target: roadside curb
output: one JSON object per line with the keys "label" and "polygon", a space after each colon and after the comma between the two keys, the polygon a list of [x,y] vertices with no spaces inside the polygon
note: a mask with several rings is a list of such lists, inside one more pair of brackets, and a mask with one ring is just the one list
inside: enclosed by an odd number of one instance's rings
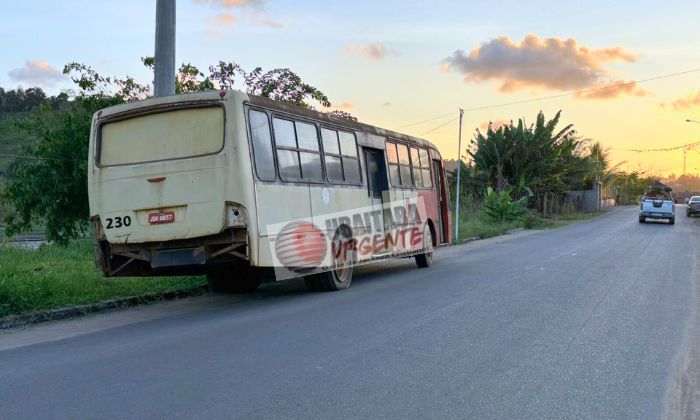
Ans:
{"label": "roadside curb", "polygon": [[122,298],[93,303],[49,310],[44,310],[18,315],[10,315],[0,319],[0,330],[4,330],[27,326],[44,322],[80,317],[85,315],[113,310],[118,310],[136,306],[188,297],[201,295],[205,293],[209,290],[207,285],[202,285],[194,288],[141,295]]}

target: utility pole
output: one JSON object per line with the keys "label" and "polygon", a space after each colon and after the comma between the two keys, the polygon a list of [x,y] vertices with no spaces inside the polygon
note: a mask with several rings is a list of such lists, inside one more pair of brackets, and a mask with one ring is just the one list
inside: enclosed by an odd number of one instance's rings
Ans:
{"label": "utility pole", "polygon": [[683,149],[683,175],[686,175],[686,168],[687,156],[687,152],[688,148],[687,147]]}
{"label": "utility pole", "polygon": [[157,0],[156,9],[155,53],[154,74],[154,97],[170,96],[175,94],[175,66],[176,0]]}
{"label": "utility pole", "polygon": [[458,148],[457,170],[456,187],[456,194],[455,225],[455,242],[458,241],[459,235],[459,218],[460,196],[460,186],[461,164],[461,148],[462,128],[463,110],[461,107],[459,110],[459,125]]}

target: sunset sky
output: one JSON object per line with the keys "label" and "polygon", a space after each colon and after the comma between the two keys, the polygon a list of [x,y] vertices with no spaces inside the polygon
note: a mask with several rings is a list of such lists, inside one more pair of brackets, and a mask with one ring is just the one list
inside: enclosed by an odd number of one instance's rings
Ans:
{"label": "sunset sky", "polygon": [[[465,108],[463,145],[467,145],[477,126],[524,117],[530,123],[541,109],[548,118],[561,109],[563,123],[573,123],[580,135],[598,140],[610,148],[613,162],[627,161],[626,168],[650,170],[660,173],[682,172],[683,152],[639,153],[621,150],[662,148],[700,141],[700,124],[686,123],[685,118],[700,120],[700,71],[611,89],[597,90],[546,100],[473,110],[482,107],[522,101],[700,69],[700,1],[644,1],[628,2],[590,1],[375,1],[177,0],[177,63],[189,62],[204,69],[220,60],[235,61],[247,69],[288,67],[328,95],[336,107],[350,112],[364,122],[433,140],[447,159],[457,157],[458,107]],[[74,86],[59,73],[65,63],[75,60],[90,65],[104,75],[131,75],[145,82],[153,77],[140,63],[140,56],[153,55],[155,1],[2,1],[0,85],[6,88],[40,86],[52,94]],[[688,173],[700,173],[700,147],[688,152]],[[443,116],[420,124],[415,122]]]}

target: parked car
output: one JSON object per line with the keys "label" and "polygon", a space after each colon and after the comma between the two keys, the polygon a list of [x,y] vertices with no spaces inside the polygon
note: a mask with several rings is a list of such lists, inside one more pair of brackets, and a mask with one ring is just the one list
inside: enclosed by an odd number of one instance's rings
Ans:
{"label": "parked car", "polygon": [[688,202],[686,210],[686,215],[687,217],[691,217],[695,214],[700,214],[700,196],[692,196]]}
{"label": "parked car", "polygon": [[668,220],[669,224],[675,224],[675,205],[672,197],[667,191],[661,190],[652,190],[646,193],[641,202],[640,206],[639,223],[645,223],[647,219],[662,220]]}

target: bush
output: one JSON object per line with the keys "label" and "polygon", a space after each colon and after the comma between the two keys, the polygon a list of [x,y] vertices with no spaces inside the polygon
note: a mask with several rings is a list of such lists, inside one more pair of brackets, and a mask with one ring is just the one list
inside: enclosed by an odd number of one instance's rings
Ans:
{"label": "bush", "polygon": [[483,204],[485,213],[491,221],[495,223],[521,221],[527,212],[526,206],[527,202],[527,197],[523,197],[516,201],[513,201],[509,191],[501,191],[499,194],[489,187]]}

